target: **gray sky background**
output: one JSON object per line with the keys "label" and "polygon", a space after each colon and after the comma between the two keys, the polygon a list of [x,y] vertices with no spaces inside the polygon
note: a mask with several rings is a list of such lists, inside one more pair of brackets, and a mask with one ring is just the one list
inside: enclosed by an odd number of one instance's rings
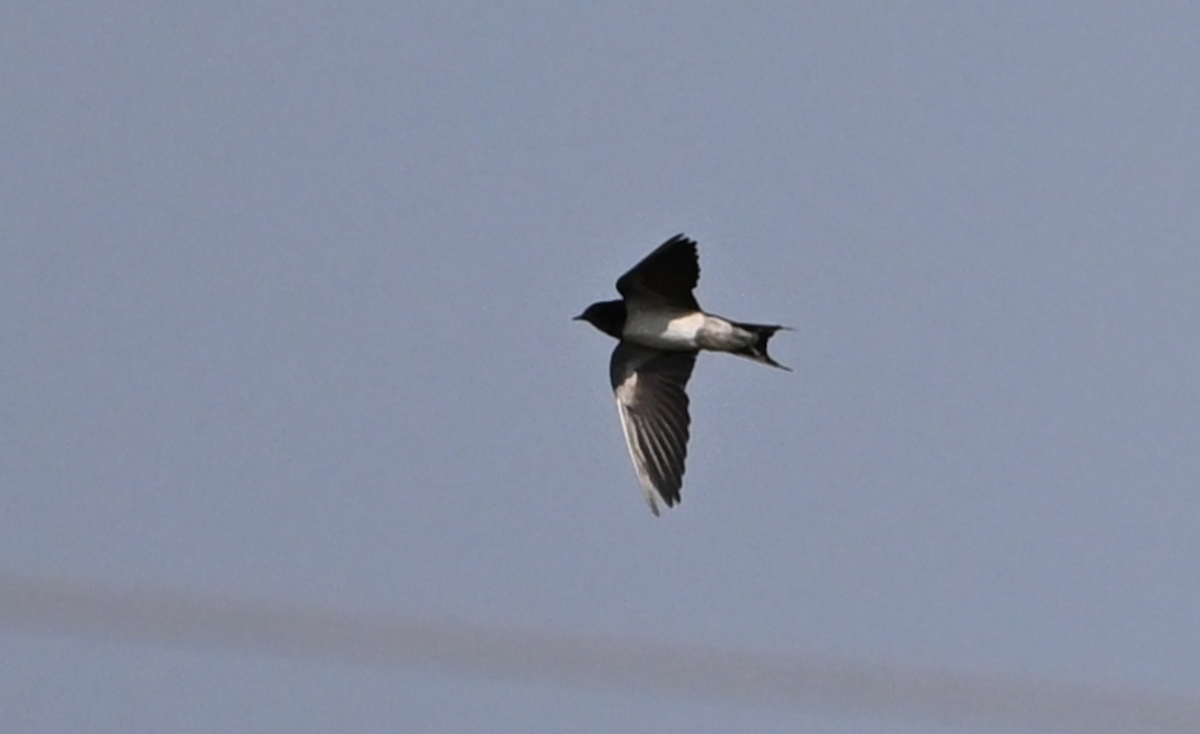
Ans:
{"label": "gray sky background", "polygon": [[[178,635],[164,642],[68,622],[43,630],[12,615],[27,580],[140,595],[162,593],[363,615],[708,651],[1099,687],[1196,701],[1200,680],[1200,8],[1182,3],[607,3],[601,8],[545,3],[140,3],[13,2],[0,9],[0,400],[0,606],[0,715],[6,732],[627,731],[993,732],[1003,721],[947,722],[838,705],[783,705],[610,680],[597,685],[509,668],[371,662]],[[771,350],[792,375],[716,354],[702,357],[692,384],[693,442],[682,507],[653,519],[630,468],[606,377],[611,340],[569,319],[590,302],[612,297],[615,278],[664,239],[683,230],[701,243],[701,305],[737,319],[791,324]]]}

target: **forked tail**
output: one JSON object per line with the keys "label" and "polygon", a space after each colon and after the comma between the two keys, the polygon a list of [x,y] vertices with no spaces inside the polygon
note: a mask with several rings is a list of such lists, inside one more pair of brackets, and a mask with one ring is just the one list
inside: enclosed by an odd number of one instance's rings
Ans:
{"label": "forked tail", "polygon": [[791,330],[787,327],[776,325],[765,325],[734,322],[734,326],[752,333],[757,337],[755,343],[733,353],[787,371],[791,371],[791,369],[775,361],[768,353],[768,342],[775,333],[782,330]]}

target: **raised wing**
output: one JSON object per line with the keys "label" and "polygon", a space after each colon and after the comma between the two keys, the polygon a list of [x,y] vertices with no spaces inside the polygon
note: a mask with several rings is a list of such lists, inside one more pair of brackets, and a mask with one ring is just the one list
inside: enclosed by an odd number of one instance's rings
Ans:
{"label": "raised wing", "polygon": [[699,310],[699,306],[692,292],[698,282],[700,274],[696,242],[680,233],[664,243],[617,280],[616,287],[619,293],[627,299],[642,300],[657,298],[679,306]]}

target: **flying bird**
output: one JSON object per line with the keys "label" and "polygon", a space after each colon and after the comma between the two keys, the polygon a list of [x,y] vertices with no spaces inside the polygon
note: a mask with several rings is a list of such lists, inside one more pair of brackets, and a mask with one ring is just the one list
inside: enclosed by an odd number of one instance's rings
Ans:
{"label": "flying bird", "polygon": [[679,502],[686,457],[690,422],[686,386],[700,350],[727,352],[787,371],[791,371],[768,356],[767,345],[773,334],[788,327],[735,322],[703,311],[692,293],[700,278],[696,241],[681,235],[673,236],[616,281],[616,288],[623,299],[594,303],[574,319],[585,321],[619,341],[610,359],[610,376],[627,445],[646,500],[654,515],[659,515],[658,500],[670,507]]}

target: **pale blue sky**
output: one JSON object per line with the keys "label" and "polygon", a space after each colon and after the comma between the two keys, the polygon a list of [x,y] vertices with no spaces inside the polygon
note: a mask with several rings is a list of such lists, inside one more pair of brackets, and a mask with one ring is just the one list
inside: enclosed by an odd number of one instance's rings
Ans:
{"label": "pale blue sky", "polygon": [[[13,605],[21,580],[429,620],[852,664],[1053,681],[1197,700],[1200,662],[1200,9],[1180,3],[604,3],[146,3],[14,2],[0,9],[0,396],[0,604]],[[950,723],[841,706],[767,706],[653,689],[633,691],[418,664],[380,665],[184,639],[159,643],[80,629],[39,630],[11,621],[0,628],[0,718],[7,734],[253,731],[995,732],[1008,722]],[[655,521],[641,502],[606,378],[611,341],[569,317],[613,293],[614,279],[668,236],[683,231],[701,244],[700,303],[717,314],[794,326],[771,344],[791,375],[720,355],[704,355],[692,382],[693,438],[682,506]]]}

